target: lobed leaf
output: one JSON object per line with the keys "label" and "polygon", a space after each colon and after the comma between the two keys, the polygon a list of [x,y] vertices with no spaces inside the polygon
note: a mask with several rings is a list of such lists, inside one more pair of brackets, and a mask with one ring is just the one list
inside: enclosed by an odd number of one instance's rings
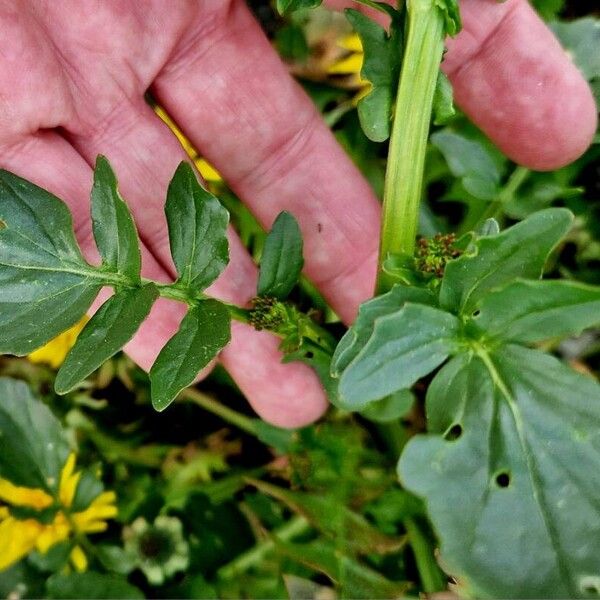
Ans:
{"label": "lobed leaf", "polygon": [[346,14],[348,19],[361,40],[364,56],[361,77],[371,84],[371,90],[358,102],[358,113],[361,125],[366,136],[371,140],[377,142],[382,142],[389,138],[391,129],[392,109],[399,77],[402,59],[402,30],[400,19],[392,18],[389,35],[384,28],[370,18],[354,9],[347,9]]}
{"label": "lobed leaf", "polygon": [[165,207],[172,257],[179,277],[177,283],[195,292],[201,292],[207,287],[221,274],[229,260],[228,240],[226,232],[229,219],[229,214],[216,197],[200,185],[192,168],[188,163],[182,162],[179,166],[169,185]]}
{"label": "lobed leaf", "polygon": [[539,278],[549,254],[569,230],[573,217],[569,210],[558,208],[551,208],[534,214],[523,221],[494,236],[481,238],[475,242],[475,253],[466,253],[446,266],[440,292],[440,305],[449,310],[466,314],[473,311],[484,296],[494,288],[498,288],[518,278]]}
{"label": "lobed leaf", "polygon": [[59,423],[47,406],[33,396],[25,383],[2,377],[0,381],[0,477],[18,486],[42,489],[54,497],[57,492],[62,468],[66,461],[69,453],[69,447],[64,437]]}
{"label": "lobed leaf", "polygon": [[258,295],[275,297],[281,300],[286,298],[298,281],[303,265],[303,243],[301,231],[296,220],[291,213],[284,211],[279,214],[266,238],[261,259],[257,290]]}
{"label": "lobed leaf", "polygon": [[486,339],[493,338],[522,343],[534,343],[553,338],[579,334],[584,329],[600,325],[600,287],[562,280],[550,280],[546,281],[517,281],[487,295],[481,301],[477,315],[471,318],[470,322],[483,332]]}
{"label": "lobed leaf", "polygon": [[156,410],[162,411],[172,402],[181,390],[192,383],[200,370],[209,364],[230,340],[230,313],[226,306],[217,300],[209,299],[200,301],[190,308],[182,321],[178,331],[162,349],[150,371],[152,404]]}
{"label": "lobed leaf", "polygon": [[139,242],[135,225],[131,213],[119,193],[117,179],[107,159],[100,154],[96,160],[94,175],[94,181],[91,194],[91,212],[94,238],[104,265],[112,271],[124,275],[133,282],[140,281],[141,257]]}
{"label": "lobed leaf", "polygon": [[573,371],[552,356],[511,344],[489,354],[462,354],[443,367],[430,386],[427,397],[427,411],[430,435],[418,435],[408,443],[399,463],[399,475],[406,488],[426,499],[431,519],[442,540],[442,560],[448,571],[466,588],[466,594],[478,597],[584,597],[597,591],[600,568],[600,504],[597,500],[600,466],[600,384]]}
{"label": "lobed leaf", "polygon": [[362,408],[372,401],[381,399],[388,395],[405,388],[410,388],[417,380],[430,372],[442,363],[456,349],[460,326],[458,319],[453,315],[425,305],[408,303],[393,313],[376,319],[372,335],[354,359],[345,369],[340,378],[339,393],[343,401],[356,410]]}
{"label": "lobed leaf", "polygon": [[67,355],[57,375],[55,382],[55,389],[58,394],[64,394],[72,390],[101,365],[120,350],[131,339],[148,315],[158,295],[158,289],[152,282],[141,287],[123,289],[107,300],[85,326],[77,338],[76,342]]}

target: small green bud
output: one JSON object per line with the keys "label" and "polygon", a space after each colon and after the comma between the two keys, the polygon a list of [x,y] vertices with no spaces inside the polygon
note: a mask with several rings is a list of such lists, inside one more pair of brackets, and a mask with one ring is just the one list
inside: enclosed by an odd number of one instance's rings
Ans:
{"label": "small green bud", "polygon": [[461,250],[455,247],[456,235],[452,233],[450,234],[436,234],[432,239],[420,238],[417,243],[415,254],[416,267],[420,272],[431,274],[440,278],[443,276],[446,264],[461,255]]}

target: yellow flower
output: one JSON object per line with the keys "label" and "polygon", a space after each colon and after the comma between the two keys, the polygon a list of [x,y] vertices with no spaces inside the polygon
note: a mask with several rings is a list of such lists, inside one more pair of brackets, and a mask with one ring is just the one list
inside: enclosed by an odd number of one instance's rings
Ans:
{"label": "yellow flower", "polygon": [[67,354],[74,344],[79,334],[82,330],[89,319],[84,316],[78,323],[43,346],[28,355],[28,359],[34,363],[46,364],[55,369],[61,366]]}
{"label": "yellow flower", "polygon": [[[59,509],[50,523],[42,523],[34,518],[19,519],[11,515],[8,506],[0,506],[0,571],[7,568],[35,549],[43,553],[56,544],[69,539],[72,534],[79,535],[104,531],[107,527],[106,520],[116,516],[117,510],[115,505],[116,497],[113,491],[104,492],[97,496],[85,510],[78,512],[70,511],[82,472],[75,472],[75,454],[70,454],[61,472],[58,494]],[[25,507],[39,510],[53,506],[56,501],[44,490],[17,486],[5,479],[0,479],[0,501],[15,507]],[[71,552],[70,559],[76,570],[83,571],[87,566],[87,559],[82,549],[76,545]]]}
{"label": "yellow flower", "polygon": [[331,64],[328,69],[328,73],[332,75],[343,75],[350,76],[349,82],[351,87],[360,89],[353,99],[353,104],[357,104],[359,100],[368,94],[371,90],[371,84],[360,76],[364,60],[364,55],[362,43],[358,34],[353,33],[344,37],[338,42],[338,46],[350,53]]}
{"label": "yellow flower", "polygon": [[154,108],[156,113],[171,130],[175,135],[183,148],[188,155],[193,161],[200,174],[206,182],[212,183],[221,182],[223,178],[214,167],[204,159],[199,156],[199,154],[190,141],[182,132],[164,109],[157,105]]}

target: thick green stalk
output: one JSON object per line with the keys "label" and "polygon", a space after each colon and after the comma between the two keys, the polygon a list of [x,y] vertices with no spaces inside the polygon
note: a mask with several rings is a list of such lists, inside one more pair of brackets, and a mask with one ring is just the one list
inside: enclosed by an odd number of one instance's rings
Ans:
{"label": "thick green stalk", "polygon": [[389,254],[413,255],[418,224],[425,157],[434,94],[443,51],[444,21],[442,13],[432,0],[407,0],[408,32],[397,96],[387,164],[383,205],[383,217],[381,233],[377,293],[383,293],[391,287],[393,281],[382,269],[383,263]]}

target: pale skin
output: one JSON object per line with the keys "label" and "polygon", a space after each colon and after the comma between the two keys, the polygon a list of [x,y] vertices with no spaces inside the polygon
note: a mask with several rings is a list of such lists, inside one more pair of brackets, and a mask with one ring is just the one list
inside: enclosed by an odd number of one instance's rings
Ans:
{"label": "pale skin", "polygon": [[[89,216],[89,194],[95,155],[105,153],[118,173],[121,191],[134,213],[143,246],[144,276],[163,281],[173,280],[174,270],[170,257],[163,205],[167,184],[179,162],[187,158],[175,138],[143,100],[149,89],[201,152],[213,164],[266,228],[284,208],[299,219],[305,240],[305,270],[345,322],[351,323],[359,304],[372,294],[375,276],[380,205],[363,178],[342,151],[297,83],[292,80],[242,0],[0,0],[0,166],[34,181],[67,201],[73,213],[77,237],[88,259],[97,260]],[[465,112],[514,160],[533,169],[554,169],[577,158],[588,147],[596,128],[596,109],[588,86],[558,43],[524,0],[462,0],[464,31],[448,42],[444,68],[454,86],[456,99]],[[314,373],[302,364],[281,364],[277,338],[235,322],[232,341],[219,357],[259,415],[280,426],[293,427],[311,422],[323,413],[328,403]],[[148,369],[166,340],[177,330],[182,307],[161,299],[126,351],[142,367]],[[230,232],[231,264],[209,291],[213,296],[244,305],[255,293],[256,269],[234,232]],[[336,8],[353,3],[337,1]]]}

